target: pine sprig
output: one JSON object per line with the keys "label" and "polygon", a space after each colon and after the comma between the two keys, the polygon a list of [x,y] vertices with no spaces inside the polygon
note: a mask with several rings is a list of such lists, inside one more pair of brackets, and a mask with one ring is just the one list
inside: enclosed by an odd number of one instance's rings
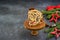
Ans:
{"label": "pine sprig", "polygon": [[49,33],[48,32],[47,38],[51,38],[55,36],[53,35]]}
{"label": "pine sprig", "polygon": [[[55,36],[49,33],[53,32],[55,27],[51,27],[53,28],[49,28],[44,31],[47,33],[48,33],[47,38],[51,38]],[[60,23],[57,22],[56,25],[57,28],[60,29]]]}
{"label": "pine sprig", "polygon": [[49,28],[49,29],[44,32],[47,32],[48,33],[47,38],[51,38],[55,35],[53,35],[49,33],[54,31],[54,28]]}
{"label": "pine sprig", "polygon": [[49,33],[52,32],[54,28],[50,28],[44,31],[47,32],[45,33]]}
{"label": "pine sprig", "polygon": [[[44,15],[48,15],[45,17],[48,19],[50,19],[52,14],[55,13],[57,12],[55,11],[59,11],[60,11],[60,10],[60,8],[55,8],[57,9],[49,10],[51,11],[42,10],[42,12]],[[60,12],[59,12],[59,16],[60,14]]]}

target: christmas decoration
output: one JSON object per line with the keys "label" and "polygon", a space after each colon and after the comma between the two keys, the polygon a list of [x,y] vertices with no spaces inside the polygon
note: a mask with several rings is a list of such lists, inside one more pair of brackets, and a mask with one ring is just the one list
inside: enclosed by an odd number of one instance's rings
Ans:
{"label": "christmas decoration", "polygon": [[52,18],[50,19],[50,23],[52,21],[57,22],[57,16],[55,19],[55,14],[52,14]]}
{"label": "christmas decoration", "polygon": [[48,33],[47,38],[51,38],[55,36],[56,36],[57,39],[60,35],[60,23],[58,21],[57,23],[52,25],[47,29],[43,32]]}
{"label": "christmas decoration", "polygon": [[60,5],[57,5],[56,8],[60,8]]}
{"label": "christmas decoration", "polygon": [[57,10],[55,14],[52,14],[52,19],[51,17],[50,22],[53,21],[56,23],[57,21],[60,17],[58,14],[58,12]]}
{"label": "christmas decoration", "polygon": [[52,21],[56,22],[52,25],[47,25],[48,27],[49,28],[43,31],[46,33],[48,33],[47,38],[51,38],[55,36],[57,39],[60,35],[60,23],[58,22],[57,22],[60,17],[60,5],[55,5],[57,6],[47,6],[46,10],[42,10],[42,13],[46,16],[47,20],[48,18],[50,22],[54,22]]}
{"label": "christmas decoration", "polygon": [[53,32],[50,32],[51,34],[56,36],[57,39],[60,35],[60,30],[59,30],[56,28],[55,27]]}
{"label": "christmas decoration", "polygon": [[54,9],[56,7],[54,6],[47,6],[46,10],[48,11]]}
{"label": "christmas decoration", "polygon": [[58,6],[47,6],[46,10],[49,11],[55,9],[60,8],[60,5],[56,5]]}
{"label": "christmas decoration", "polygon": [[56,5],[58,6],[47,6],[46,10],[43,10],[42,13],[47,16],[45,17],[50,20],[50,22],[54,21],[56,24],[57,21],[60,17],[60,5]]}

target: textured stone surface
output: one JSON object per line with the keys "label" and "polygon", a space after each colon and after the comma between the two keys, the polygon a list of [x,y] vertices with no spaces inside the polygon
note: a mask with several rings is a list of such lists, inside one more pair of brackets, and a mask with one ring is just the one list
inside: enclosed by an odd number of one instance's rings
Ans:
{"label": "textured stone surface", "polygon": [[[51,5],[55,5],[59,4],[60,1],[56,1],[58,0],[54,1],[50,0],[49,2],[49,0],[45,2],[44,0],[36,1],[37,0],[33,1],[26,1],[22,0],[24,1],[20,1],[16,0],[18,1],[14,0],[16,1],[12,0],[7,1],[9,0],[7,0],[3,1],[5,0],[1,0],[0,3],[0,40],[56,40],[58,39],[53,38],[49,39],[46,39],[47,33],[46,35],[43,31],[46,29],[43,29],[39,31],[39,35],[35,36],[33,36],[31,35],[29,30],[25,29],[23,23],[25,22],[23,21],[27,19],[27,14],[28,8],[33,7],[39,10],[41,10],[45,9],[46,6]],[[50,24],[48,20],[47,22],[45,19],[46,23]],[[59,40],[60,40],[59,38],[58,40]]]}

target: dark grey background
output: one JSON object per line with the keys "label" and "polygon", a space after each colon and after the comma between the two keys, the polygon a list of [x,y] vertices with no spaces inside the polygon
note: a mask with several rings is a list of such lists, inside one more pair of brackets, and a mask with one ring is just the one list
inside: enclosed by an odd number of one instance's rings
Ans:
{"label": "dark grey background", "polygon": [[[0,0],[0,40],[60,40],[60,38],[56,39],[57,38],[46,39],[47,34],[44,33],[45,28],[39,31],[39,34],[37,36],[33,36],[31,35],[29,30],[25,29],[23,25],[25,19],[26,21],[27,17],[27,13],[29,8],[32,7],[33,7],[39,10],[42,10],[46,8],[46,6],[51,5],[55,5],[60,4],[60,0]],[[48,23],[50,22],[45,20],[45,22],[49,24],[49,25],[52,23]]]}

